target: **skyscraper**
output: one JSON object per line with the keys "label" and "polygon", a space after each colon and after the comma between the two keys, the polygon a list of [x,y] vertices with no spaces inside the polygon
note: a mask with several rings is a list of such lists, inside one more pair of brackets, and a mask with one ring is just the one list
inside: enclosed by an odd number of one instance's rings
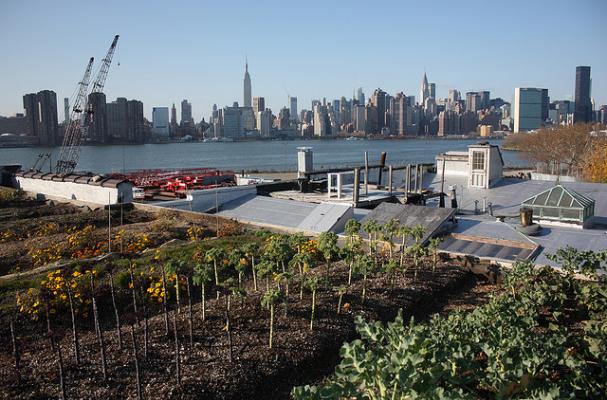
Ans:
{"label": "skyscraper", "polygon": [[431,97],[436,99],[436,84],[434,83],[429,83],[429,97]]}
{"label": "skyscraper", "polygon": [[171,119],[170,121],[171,125],[176,125],[177,123],[177,117],[175,103],[173,103],[171,109]]}
{"label": "skyscraper", "polygon": [[470,111],[475,112],[481,109],[481,95],[477,92],[467,92],[466,95],[466,110]]}
{"label": "skyscraper", "polygon": [[514,132],[517,133],[536,129],[540,128],[542,121],[542,95],[543,89],[533,88],[515,88],[514,105],[514,110],[513,114],[514,122]]}
{"label": "skyscraper", "polygon": [[69,100],[68,98],[64,98],[64,122],[65,124],[69,123],[70,119],[70,111]]}
{"label": "skyscraper", "polygon": [[361,87],[359,87],[357,91],[357,96],[358,104],[364,106],[365,104],[365,96]]}
{"label": "skyscraper", "polygon": [[[377,127],[378,133],[385,125],[386,101],[386,92],[379,88],[374,91],[372,96],[371,103],[376,108],[377,112]],[[369,118],[366,119],[369,120]]]}
{"label": "skyscraper", "polygon": [[407,99],[403,92],[399,92],[395,97],[393,101],[393,107],[391,115],[391,133],[401,136],[405,135],[406,128],[407,112]]}
{"label": "skyscraper", "polygon": [[297,111],[297,97],[295,97],[289,96],[290,114],[291,119],[296,121],[297,119],[298,114]]}
{"label": "skyscraper", "polygon": [[169,138],[169,111],[168,107],[153,107],[152,117],[153,121],[152,132],[155,135],[165,138]]}
{"label": "skyscraper", "polygon": [[592,119],[592,104],[590,98],[591,81],[590,74],[590,66],[577,66],[576,69],[575,94],[575,101],[574,122],[590,122]]}
{"label": "skyscraper", "polygon": [[127,136],[129,143],[141,143],[145,142],[144,131],[143,102],[136,100],[129,100],[127,103],[127,113],[128,117]]}
{"label": "skyscraper", "polygon": [[54,146],[58,144],[59,140],[57,105],[56,92],[48,90],[44,90],[37,93],[27,94],[23,96],[23,101],[26,112],[26,117],[27,131],[29,135],[38,137],[40,146]]}
{"label": "skyscraper", "polygon": [[127,98],[117,98],[116,101],[106,104],[107,120],[107,126],[108,136],[119,141],[123,142],[128,140],[127,134],[128,128],[128,119]]}
{"label": "skyscraper", "polygon": [[189,103],[185,98],[181,103],[181,125],[193,123],[192,114],[192,108],[191,103]]}
{"label": "skyscraper", "polygon": [[266,110],[265,109],[265,98],[263,97],[254,97],[253,100],[253,110],[256,116],[259,112]]}
{"label": "skyscraper", "polygon": [[246,61],[245,66],[244,85],[243,83],[244,88],[243,93],[243,101],[244,107],[251,107],[252,103],[252,99],[251,80],[248,70],[248,61]]}
{"label": "skyscraper", "polygon": [[419,104],[423,106],[424,105],[427,98],[430,97],[430,93],[429,86],[427,78],[425,71],[424,74],[421,85],[420,92]]}
{"label": "skyscraper", "polygon": [[91,111],[89,115],[88,130],[88,137],[92,142],[103,144],[108,142],[109,136],[107,125],[107,112],[106,97],[104,93],[100,92],[94,92],[89,94],[88,99],[88,104]]}

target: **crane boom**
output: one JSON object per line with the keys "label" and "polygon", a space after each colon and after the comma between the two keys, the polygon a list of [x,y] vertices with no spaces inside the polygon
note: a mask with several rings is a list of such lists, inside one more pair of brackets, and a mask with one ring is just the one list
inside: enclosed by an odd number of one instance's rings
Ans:
{"label": "crane boom", "polygon": [[75,166],[73,162],[73,155],[80,143],[81,131],[80,121],[81,114],[83,110],[89,85],[94,58],[91,56],[82,79],[78,84],[78,91],[71,113],[70,119],[66,128],[60,153],[59,158],[56,164],[56,173],[61,174],[72,172]]}
{"label": "crane boom", "polygon": [[[69,127],[76,121],[74,128],[68,137],[67,131],[61,151],[60,159],[57,163],[56,172],[60,174],[72,173],[78,163],[80,152],[80,146],[83,138],[87,136],[89,121],[93,111],[88,104],[87,92],[90,74],[90,70],[86,70],[88,71],[86,82],[86,87],[81,86],[76,102],[74,106],[74,111],[78,110],[79,114],[85,109],[88,115],[83,126],[80,123],[80,114],[76,115],[76,119],[72,118]],[[91,93],[102,93],[117,43],[120,35],[116,35],[114,38],[108,51],[102,62],[92,87]],[[70,141],[66,147],[66,139]]]}
{"label": "crane boom", "polygon": [[117,43],[120,35],[115,35],[111,45],[105,57],[102,61],[101,67],[95,80],[92,88],[91,93],[95,93],[102,92],[104,87],[107,76],[113,57]]}

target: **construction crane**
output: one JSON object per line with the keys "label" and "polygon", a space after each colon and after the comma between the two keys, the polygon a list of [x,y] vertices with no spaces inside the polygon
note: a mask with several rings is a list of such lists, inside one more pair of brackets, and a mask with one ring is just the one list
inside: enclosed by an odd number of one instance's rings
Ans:
{"label": "construction crane", "polygon": [[66,174],[71,172],[75,169],[74,154],[77,153],[81,138],[81,116],[84,109],[94,58],[92,56],[87,65],[83,78],[78,84],[78,89],[71,113],[69,122],[65,130],[63,141],[58,160],[56,164],[56,173],[61,174]]}
{"label": "construction crane", "polygon": [[[82,97],[80,97],[81,92],[79,92],[76,102],[80,101],[79,105],[80,113],[75,116],[76,125],[78,129],[74,129],[74,134],[69,137],[66,133],[61,151],[59,161],[57,162],[56,173],[61,174],[68,174],[74,171],[79,159],[80,151],[80,146],[83,138],[87,136],[89,122],[94,111],[90,105],[86,103],[87,97],[86,95],[88,87],[88,75]],[[118,40],[120,35],[116,35],[114,38],[108,51],[102,62],[92,87],[91,93],[102,93]],[[83,126],[80,125],[81,108],[84,103],[87,114],[87,120]],[[76,110],[76,103],[73,109]],[[70,128],[74,120],[73,117]],[[80,89],[84,89],[81,85]],[[65,139],[69,139],[67,143]]]}

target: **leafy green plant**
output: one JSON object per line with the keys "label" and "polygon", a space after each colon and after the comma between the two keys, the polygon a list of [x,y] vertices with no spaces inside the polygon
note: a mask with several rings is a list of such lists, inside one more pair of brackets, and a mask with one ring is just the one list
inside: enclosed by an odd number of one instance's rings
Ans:
{"label": "leafy green plant", "polygon": [[435,272],[437,264],[438,254],[438,250],[440,242],[440,238],[430,238],[428,242],[428,246],[427,248],[429,253],[432,257],[432,271]]}
{"label": "leafy green plant", "polygon": [[322,254],[325,260],[326,264],[326,279],[329,280],[329,272],[331,268],[331,261],[339,254],[338,239],[337,235],[333,232],[329,231],[321,233],[318,239],[318,248]]}
{"label": "leafy green plant", "polygon": [[362,275],[363,279],[362,290],[362,303],[366,302],[365,301],[366,295],[366,288],[368,275],[372,273],[375,269],[375,264],[371,258],[367,255],[359,255],[354,262],[354,269],[357,274]]}
{"label": "leafy green plant", "polygon": [[216,287],[218,288],[216,292],[217,298],[218,300],[220,294],[219,287],[220,283],[219,278],[218,266],[218,262],[222,262],[225,258],[226,254],[224,250],[218,247],[213,247],[206,252],[205,257],[205,261],[213,263],[214,276],[215,282]]}

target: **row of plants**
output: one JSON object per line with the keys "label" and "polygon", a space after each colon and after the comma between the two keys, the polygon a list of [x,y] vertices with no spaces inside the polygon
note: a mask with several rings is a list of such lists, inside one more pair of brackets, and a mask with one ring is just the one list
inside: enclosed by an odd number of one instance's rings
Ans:
{"label": "row of plants", "polygon": [[292,394],[295,399],[464,399],[489,398],[564,399],[603,399],[607,390],[607,289],[602,281],[603,273],[594,277],[600,282],[589,282],[576,279],[575,273],[593,275],[606,264],[607,252],[580,251],[567,246],[549,257],[560,265],[560,270],[548,267],[537,269],[529,262],[519,262],[505,277],[504,290],[492,297],[488,304],[477,307],[473,312],[455,312],[445,316],[437,316],[427,323],[417,324],[412,319],[406,324],[401,315],[386,325],[357,318],[356,323],[360,339],[344,345],[341,351],[341,362],[332,377],[320,385],[294,388]]}
{"label": "row of plants", "polygon": [[[92,316],[95,328],[99,355],[98,362],[105,378],[108,370],[106,348],[97,305],[102,296],[109,295],[115,322],[113,328],[120,351],[127,347],[122,337],[125,319],[133,326],[134,341],[142,328],[143,361],[151,345],[148,319],[155,314],[161,314],[164,324],[163,336],[175,341],[175,383],[180,384],[180,348],[178,344],[186,336],[188,345],[193,346],[195,326],[204,326],[209,297],[215,297],[214,306],[221,308],[225,316],[227,350],[227,362],[232,362],[234,350],[232,345],[231,312],[234,302],[242,307],[245,296],[254,296],[267,311],[268,323],[268,348],[273,348],[275,334],[274,323],[279,307],[286,317],[293,302],[309,302],[309,329],[314,330],[316,317],[316,297],[319,290],[332,293],[335,299],[335,312],[339,313],[351,306],[343,303],[344,295],[352,291],[355,280],[359,282],[361,303],[365,302],[368,278],[373,274],[386,274],[392,283],[397,275],[411,273],[415,280],[421,263],[428,258],[436,268],[436,242],[431,242],[429,248],[422,245],[423,227],[405,230],[394,220],[382,227],[373,221],[362,226],[353,219],[347,225],[347,238],[342,248],[338,244],[338,236],[331,232],[324,233],[314,240],[300,234],[288,235],[258,232],[257,237],[242,244],[236,237],[228,248],[214,245],[213,241],[204,240],[194,245],[194,251],[180,254],[179,250],[157,250],[152,258],[139,258],[137,254],[116,262],[72,270],[58,270],[50,272],[37,288],[31,288],[16,297],[19,313],[34,319],[44,318],[45,334],[60,366],[61,382],[65,385],[63,359],[56,332],[57,316],[68,314],[71,320],[71,335],[70,352],[76,365],[80,363],[80,326]],[[330,286],[333,264],[340,259],[347,263],[349,271],[347,283],[342,286]],[[193,321],[194,296],[199,289],[201,321]],[[396,251],[389,238],[397,233],[402,236],[403,246]],[[137,370],[143,367],[133,348],[129,350]],[[362,243],[361,228],[370,238],[368,249]],[[15,354],[15,370],[20,374],[18,350]],[[180,325],[187,325],[186,333],[180,331]],[[139,389],[141,384],[139,372],[137,378]],[[14,349],[19,346],[13,337]]]}

